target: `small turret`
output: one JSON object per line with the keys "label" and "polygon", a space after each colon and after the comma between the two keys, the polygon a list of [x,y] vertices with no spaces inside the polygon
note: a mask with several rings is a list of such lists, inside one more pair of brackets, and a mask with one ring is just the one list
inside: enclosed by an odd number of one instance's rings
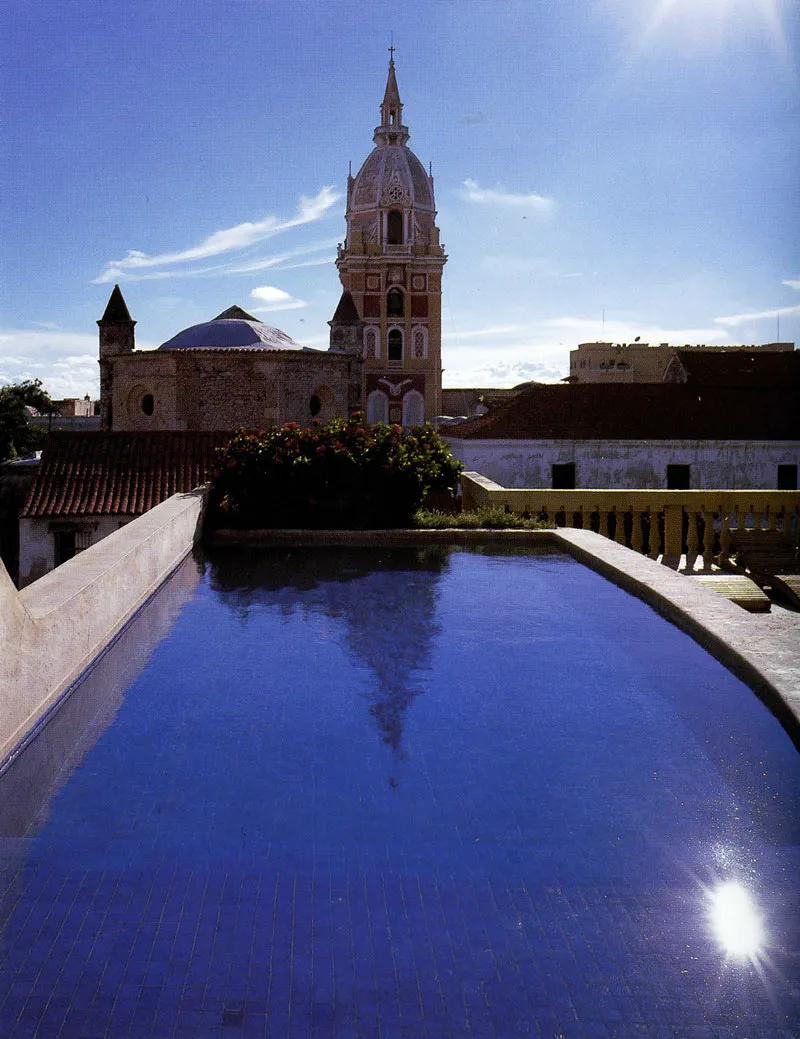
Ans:
{"label": "small turret", "polygon": [[329,322],[330,330],[330,350],[351,353],[360,359],[363,355],[364,324],[360,318],[354,301],[351,292],[344,290],[333,317]]}
{"label": "small turret", "polygon": [[137,321],[132,320],[119,285],[115,285],[108,302],[102,318],[97,321],[99,329],[100,402],[101,425],[105,429],[113,428],[112,404],[113,388],[113,366],[111,358],[133,352],[135,347],[135,336],[134,329]]}

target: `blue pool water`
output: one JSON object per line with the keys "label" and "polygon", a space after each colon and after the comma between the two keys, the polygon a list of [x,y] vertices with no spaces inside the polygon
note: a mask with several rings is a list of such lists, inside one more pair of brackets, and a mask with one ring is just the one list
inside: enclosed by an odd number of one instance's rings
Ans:
{"label": "blue pool water", "polygon": [[636,599],[565,556],[434,550],[248,552],[187,561],[0,779],[0,1036],[52,1039],[147,1037],[466,1037],[783,1039],[800,1034],[800,759],[784,730],[754,694],[688,638]]}

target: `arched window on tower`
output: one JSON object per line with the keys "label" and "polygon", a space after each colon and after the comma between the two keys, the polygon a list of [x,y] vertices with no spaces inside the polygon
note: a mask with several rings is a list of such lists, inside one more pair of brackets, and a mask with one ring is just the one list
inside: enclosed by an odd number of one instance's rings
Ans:
{"label": "arched window on tower", "polygon": [[389,406],[388,396],[383,391],[375,390],[369,394],[367,401],[367,421],[371,424],[388,422]]}
{"label": "arched window on tower", "polygon": [[365,354],[368,359],[374,359],[377,355],[377,330],[372,327],[366,329],[364,338],[365,346]]}
{"label": "arched window on tower", "polygon": [[387,294],[387,316],[392,317],[402,317],[404,313],[404,294],[399,288],[391,288]]}
{"label": "arched window on tower", "polygon": [[417,359],[421,359],[427,356],[427,329],[421,325],[414,328],[412,335],[413,339],[413,356]]}
{"label": "arched window on tower", "polygon": [[388,213],[387,220],[387,244],[403,244],[404,238],[404,221],[402,211],[392,210]]}
{"label": "arched window on tower", "polygon": [[400,329],[394,328],[389,331],[387,343],[387,359],[390,361],[402,361],[403,357],[403,335]]}

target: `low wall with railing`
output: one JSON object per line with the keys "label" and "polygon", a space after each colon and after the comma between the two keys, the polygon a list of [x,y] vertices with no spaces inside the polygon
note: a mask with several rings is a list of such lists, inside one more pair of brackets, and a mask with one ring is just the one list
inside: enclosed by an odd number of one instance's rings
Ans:
{"label": "low wall with railing", "polygon": [[200,534],[204,495],[202,490],[174,496],[18,592],[0,561],[0,763],[102,649],[190,551]]}
{"label": "low wall with railing", "polygon": [[700,555],[707,567],[715,556],[727,557],[733,547],[737,530],[746,529],[780,530],[788,536],[797,537],[800,512],[800,491],[745,490],[638,490],[582,489],[568,490],[504,488],[476,472],[466,472],[461,475],[462,506],[465,510],[494,507],[527,516],[542,516],[559,526],[592,529],[627,547],[654,558],[676,559],[686,553],[689,564]]}

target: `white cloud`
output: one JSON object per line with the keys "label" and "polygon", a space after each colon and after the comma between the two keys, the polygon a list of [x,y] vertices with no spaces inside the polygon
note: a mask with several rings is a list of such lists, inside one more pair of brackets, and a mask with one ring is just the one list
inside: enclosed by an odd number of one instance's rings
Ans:
{"label": "white cloud", "polygon": [[757,312],[720,317],[714,319],[715,323],[728,327],[736,327],[753,321],[772,318],[776,318],[780,316],[800,314],[800,304],[795,306],[778,308]]}
{"label": "white cloud", "polygon": [[[138,250],[129,250],[124,259],[108,261],[106,269],[93,283],[111,282],[127,276],[130,271],[201,260],[249,247],[294,227],[314,222],[322,217],[341,197],[330,185],[324,187],[312,198],[301,196],[297,214],[283,222],[271,214],[258,222],[247,222],[215,232],[198,245],[190,248],[157,254],[152,256]],[[169,276],[161,272],[160,277]]]}
{"label": "white cloud", "polygon": [[[16,383],[26,379],[41,378],[44,387],[53,398],[82,397],[88,393],[95,399],[99,393],[98,343],[97,334],[37,330],[21,329],[0,329],[0,384]],[[151,349],[156,345],[141,340],[138,344],[140,349]]]}
{"label": "white cloud", "polygon": [[296,267],[311,266],[326,264],[332,262],[332,257],[330,256],[321,259],[294,264],[286,264],[286,261],[316,252],[333,250],[338,243],[337,239],[330,239],[294,249],[277,255],[233,267],[227,268],[227,273],[234,274],[250,273],[260,270],[276,268],[281,269],[292,269]]}
{"label": "white cloud", "polygon": [[493,336],[515,332],[520,330],[522,326],[514,325],[502,325],[492,327],[462,331],[442,332],[442,338],[445,343],[455,340],[459,340],[469,338]]}
{"label": "white cloud", "polygon": [[534,323],[450,331],[443,334],[444,387],[468,386],[509,387],[525,381],[557,382],[569,373],[569,352],[583,341],[633,342],[638,335],[641,341],[653,344],[668,342],[675,345],[729,342],[730,335],[721,328],[685,328],[665,327],[622,320],[606,320],[604,328],[602,321],[578,316],[564,315]]}
{"label": "white cloud", "polygon": [[483,188],[474,180],[468,178],[463,183],[462,198],[470,202],[514,209],[525,209],[540,213],[546,213],[553,209],[554,203],[552,199],[532,193],[526,194],[508,192],[501,188],[489,189]]}
{"label": "white cloud", "polygon": [[782,285],[789,287],[798,291],[800,291],[800,277],[795,279],[787,279],[782,281]]}
{"label": "white cloud", "polygon": [[285,291],[273,286],[260,286],[251,291],[251,297],[268,305],[258,308],[255,313],[264,313],[272,311],[304,308],[308,306],[308,302],[295,298]]}

